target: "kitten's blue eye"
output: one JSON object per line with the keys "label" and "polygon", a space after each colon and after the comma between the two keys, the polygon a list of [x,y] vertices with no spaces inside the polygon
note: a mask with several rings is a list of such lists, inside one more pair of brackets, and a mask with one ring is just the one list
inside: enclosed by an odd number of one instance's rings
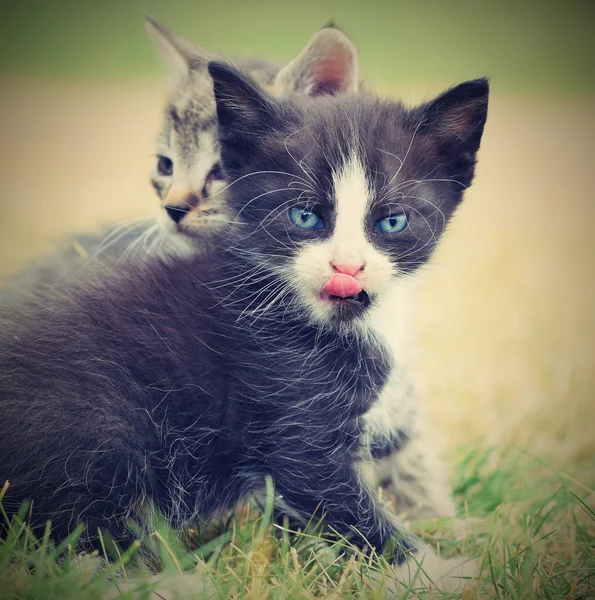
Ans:
{"label": "kitten's blue eye", "polygon": [[404,230],[408,224],[408,220],[406,214],[400,214],[398,215],[394,215],[378,220],[375,225],[375,230],[384,233],[398,233]]}
{"label": "kitten's blue eye", "polygon": [[317,214],[305,208],[292,207],[289,211],[289,217],[293,224],[300,228],[314,230],[324,228],[324,222]]}

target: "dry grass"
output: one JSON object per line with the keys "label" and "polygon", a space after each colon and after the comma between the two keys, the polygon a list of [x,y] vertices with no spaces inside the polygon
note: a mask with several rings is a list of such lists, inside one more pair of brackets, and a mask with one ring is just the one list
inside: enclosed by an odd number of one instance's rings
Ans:
{"label": "dry grass", "polygon": [[[479,595],[507,598],[552,597],[579,597],[588,583],[579,576],[594,538],[592,515],[574,499],[573,492],[590,504],[594,499],[595,355],[594,201],[595,105],[592,98],[504,96],[494,93],[477,178],[432,267],[425,272],[417,312],[419,348],[416,370],[422,398],[442,431],[451,454],[458,500],[482,519],[466,543],[488,551],[485,561],[486,582]],[[0,224],[0,272],[9,272],[46,249],[62,234],[152,211],[156,202],[146,180],[152,153],[151,138],[159,122],[159,88],[153,84],[65,86],[40,81],[8,81],[0,94],[0,113],[2,205]],[[301,550],[295,555],[281,544],[269,546],[263,563],[247,538],[222,548],[210,565],[221,579],[227,571],[229,597],[368,597],[369,590],[355,590],[354,566],[339,572]],[[457,537],[441,524],[417,524],[416,529],[449,548]],[[300,590],[287,596],[293,580]],[[571,570],[558,581],[551,574]]]}

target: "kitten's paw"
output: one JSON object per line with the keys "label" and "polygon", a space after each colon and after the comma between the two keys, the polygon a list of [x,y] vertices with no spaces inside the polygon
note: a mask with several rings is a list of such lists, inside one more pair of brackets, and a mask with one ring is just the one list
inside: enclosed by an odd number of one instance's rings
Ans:
{"label": "kitten's paw", "polygon": [[406,589],[432,588],[447,592],[460,592],[466,587],[474,585],[479,575],[480,567],[480,560],[467,557],[460,557],[449,559],[441,558],[429,548],[423,548],[421,551],[411,557],[403,564],[393,569],[394,580],[388,583],[387,587],[388,597],[394,597]]}
{"label": "kitten's paw", "polygon": [[382,495],[392,501],[393,510],[401,520],[405,519],[411,521],[439,519],[450,519],[455,517],[457,513],[457,507],[446,486],[423,486],[410,481],[404,481],[396,476],[386,478],[381,481]]}
{"label": "kitten's paw", "polygon": [[105,563],[101,557],[96,553],[86,554],[82,553],[75,556],[71,565],[80,573],[81,577],[86,583],[90,583],[94,577],[96,575],[100,572],[102,568],[105,568]]}

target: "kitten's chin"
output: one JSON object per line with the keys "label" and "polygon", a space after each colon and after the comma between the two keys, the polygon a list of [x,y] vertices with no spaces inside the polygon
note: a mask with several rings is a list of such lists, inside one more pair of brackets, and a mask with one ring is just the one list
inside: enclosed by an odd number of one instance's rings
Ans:
{"label": "kitten's chin", "polygon": [[328,292],[323,290],[323,291],[320,295],[320,300],[331,304],[338,307],[352,305],[360,305],[367,309],[370,306],[371,302],[369,294],[364,289],[352,296],[337,296]]}
{"label": "kitten's chin", "polygon": [[374,304],[374,298],[363,290],[356,295],[351,297],[338,297],[324,292],[319,295],[310,305],[315,320],[324,325],[333,328],[344,330],[351,327],[358,328],[364,321],[370,309]]}
{"label": "kitten's chin", "polygon": [[200,250],[200,246],[194,238],[181,235],[178,233],[165,232],[165,236],[163,244],[163,249],[167,256],[169,255],[183,258],[193,256]]}

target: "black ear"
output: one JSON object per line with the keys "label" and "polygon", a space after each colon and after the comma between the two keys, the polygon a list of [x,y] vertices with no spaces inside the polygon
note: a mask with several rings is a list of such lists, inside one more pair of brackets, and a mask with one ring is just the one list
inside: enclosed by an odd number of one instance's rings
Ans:
{"label": "black ear", "polygon": [[489,89],[488,79],[482,78],[463,83],[448,90],[432,101],[415,110],[417,134],[430,136],[437,151],[440,162],[447,168],[448,176],[456,179],[467,186],[471,183],[476,154],[479,148],[487,116]]}
{"label": "black ear", "polygon": [[233,172],[247,163],[267,132],[279,126],[281,119],[279,106],[251,77],[224,63],[218,62],[209,62],[208,71],[212,78],[219,128],[222,158],[224,169]]}

